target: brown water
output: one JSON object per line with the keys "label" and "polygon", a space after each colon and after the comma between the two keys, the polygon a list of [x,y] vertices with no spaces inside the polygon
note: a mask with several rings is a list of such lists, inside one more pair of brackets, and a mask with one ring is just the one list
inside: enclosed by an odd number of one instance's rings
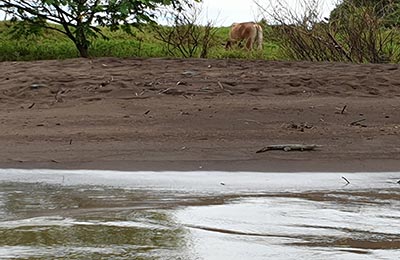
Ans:
{"label": "brown water", "polygon": [[[2,169],[0,173],[0,259],[233,259],[400,259],[400,186],[397,182],[400,178],[400,173],[323,173],[248,173],[208,172],[135,172],[28,170]],[[346,185],[343,175],[349,180],[350,184]]]}

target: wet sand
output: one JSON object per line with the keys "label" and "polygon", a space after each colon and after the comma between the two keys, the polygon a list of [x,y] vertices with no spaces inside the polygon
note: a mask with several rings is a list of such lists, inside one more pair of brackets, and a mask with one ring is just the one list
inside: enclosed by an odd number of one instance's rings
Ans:
{"label": "wet sand", "polygon": [[[60,61],[6,62],[0,64],[0,167],[27,168],[155,170],[247,170],[267,172],[288,171],[395,171],[400,169],[400,77],[398,65],[363,65],[332,63],[184,59],[127,59],[103,58],[99,59],[76,59]],[[255,152],[268,145],[288,143],[316,144],[322,147],[310,152],[298,152],[270,151],[261,154]]]}

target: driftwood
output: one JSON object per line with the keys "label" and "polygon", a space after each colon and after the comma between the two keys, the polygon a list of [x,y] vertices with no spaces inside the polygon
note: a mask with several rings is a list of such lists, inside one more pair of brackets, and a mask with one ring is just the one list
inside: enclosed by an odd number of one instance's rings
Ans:
{"label": "driftwood", "polygon": [[295,151],[308,151],[315,150],[315,148],[321,147],[321,146],[313,144],[309,145],[299,144],[282,144],[280,145],[270,145],[263,148],[257,151],[256,152],[256,153],[260,153],[272,150]]}

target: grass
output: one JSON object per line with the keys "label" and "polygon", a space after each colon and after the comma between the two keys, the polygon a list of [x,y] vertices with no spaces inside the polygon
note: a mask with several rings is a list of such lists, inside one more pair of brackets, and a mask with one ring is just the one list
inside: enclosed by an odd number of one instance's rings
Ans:
{"label": "grass", "polygon": [[[0,22],[0,61],[23,61],[53,59],[66,59],[80,57],[73,42],[61,33],[48,30],[39,35],[23,36],[16,39],[10,35],[10,29],[6,22]],[[135,29],[132,35],[126,33],[122,31],[116,31],[112,32],[105,28],[103,32],[109,39],[96,38],[92,40],[89,52],[91,57],[173,57],[166,50],[166,45],[156,39],[154,33],[150,28],[144,28],[144,32]],[[216,28],[215,40],[216,44],[209,50],[209,58],[226,58],[249,59],[282,59],[278,45],[268,40],[264,43],[264,50],[249,52],[241,49],[225,50],[223,45],[226,40],[229,31],[228,27]]]}

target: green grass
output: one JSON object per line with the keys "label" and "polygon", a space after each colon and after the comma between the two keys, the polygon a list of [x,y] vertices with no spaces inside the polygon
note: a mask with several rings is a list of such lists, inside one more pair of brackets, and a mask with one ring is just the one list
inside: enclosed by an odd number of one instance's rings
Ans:
{"label": "green grass", "polygon": [[[7,22],[0,22],[0,61],[22,61],[52,59],[63,59],[79,57],[79,54],[73,42],[61,33],[54,31],[46,30],[40,35],[23,36],[16,39],[10,35],[11,29],[7,26]],[[145,28],[141,31],[134,29],[132,35],[122,31],[116,31],[112,32],[104,27],[103,32],[109,39],[96,38],[92,40],[89,52],[91,57],[179,57],[179,55],[172,55],[167,52],[165,44],[157,40],[151,28]],[[225,58],[248,59],[283,59],[279,55],[279,47],[275,44],[271,42],[265,42],[263,52],[257,51],[249,52],[238,48],[230,51],[225,50],[223,45],[226,41],[229,31],[229,27],[216,28],[214,47],[210,48],[209,54],[209,58]]]}
{"label": "green grass", "polygon": [[264,43],[262,51],[257,50],[249,52],[240,48],[234,48],[230,50],[225,50],[224,48],[218,49],[213,49],[210,55],[212,58],[225,59],[223,58],[246,59],[258,59],[275,60],[279,60],[284,58],[279,56],[279,48],[276,44],[272,43]]}

